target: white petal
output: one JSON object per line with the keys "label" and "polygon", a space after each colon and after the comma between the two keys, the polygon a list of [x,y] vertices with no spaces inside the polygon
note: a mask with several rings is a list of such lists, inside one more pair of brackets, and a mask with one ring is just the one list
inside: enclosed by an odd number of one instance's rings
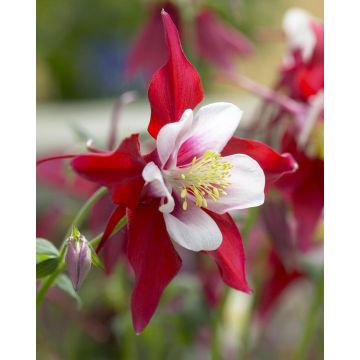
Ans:
{"label": "white petal", "polygon": [[160,211],[164,213],[172,212],[174,208],[175,204],[174,200],[171,194],[171,187],[169,190],[165,183],[160,169],[156,165],[154,162],[150,162],[145,166],[143,170],[142,175],[149,188],[151,192],[154,197],[166,197],[167,202],[162,204],[159,208]]}
{"label": "white petal", "polygon": [[179,146],[179,142],[185,134],[190,128],[192,124],[193,118],[193,113],[191,109],[187,109],[183,114],[180,120],[177,122],[170,123],[162,127],[158,135],[157,140],[157,149],[160,160],[164,166],[172,154],[177,153],[177,149]]}
{"label": "white petal", "polygon": [[243,112],[236,106],[230,103],[218,102],[200,108],[193,121],[191,129],[186,135],[183,140],[179,151],[178,162],[184,164],[187,162],[191,161],[194,156],[200,156],[207,150],[212,150],[220,153],[224,147],[233,135],[239,124]]}
{"label": "white petal", "polygon": [[[316,45],[316,36],[314,32],[311,27],[311,17],[308,12],[302,9],[296,8],[291,8],[285,13],[283,23],[283,29],[285,33],[287,39],[289,50],[292,51],[298,49],[301,51],[302,57],[305,62],[309,61]],[[288,54],[288,58],[287,61],[289,62],[292,57],[292,54]]]}
{"label": "white petal", "polygon": [[207,198],[208,208],[210,210],[221,214],[232,210],[253,207],[263,204],[264,199],[265,176],[261,167],[255,160],[248,156],[243,154],[237,154],[229,156],[223,158],[232,163],[234,166],[231,170],[230,186],[225,189],[227,195],[222,195],[219,200],[215,201]]}
{"label": "white petal", "polygon": [[203,251],[201,250],[209,251],[217,249],[220,245],[222,241],[222,235],[216,223],[211,217],[200,208],[189,202],[187,211],[179,209],[172,214],[166,213],[164,215],[167,231],[172,239],[182,246],[193,251]]}

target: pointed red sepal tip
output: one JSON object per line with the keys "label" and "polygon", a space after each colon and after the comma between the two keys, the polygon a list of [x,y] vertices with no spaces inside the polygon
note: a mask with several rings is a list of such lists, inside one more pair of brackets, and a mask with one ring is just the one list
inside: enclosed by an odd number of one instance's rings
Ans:
{"label": "pointed red sepal tip", "polygon": [[252,290],[247,283],[245,265],[245,253],[240,233],[234,221],[228,213],[222,214],[217,214],[210,211],[206,211],[217,224],[223,236],[222,242],[219,248],[213,251],[208,251],[206,252],[216,263],[219,269],[220,274],[225,284],[233,288],[248,294],[252,293]]}
{"label": "pointed red sepal tip", "polygon": [[153,76],[148,89],[148,96],[151,108],[151,116],[148,128],[149,134],[155,138],[162,127],[168,123],[179,121],[182,115],[186,109],[193,109],[200,103],[204,96],[200,78],[196,70],[186,57],[182,49],[178,31],[170,15],[162,9],[161,14],[165,34],[168,57],[166,64],[159,69]]}

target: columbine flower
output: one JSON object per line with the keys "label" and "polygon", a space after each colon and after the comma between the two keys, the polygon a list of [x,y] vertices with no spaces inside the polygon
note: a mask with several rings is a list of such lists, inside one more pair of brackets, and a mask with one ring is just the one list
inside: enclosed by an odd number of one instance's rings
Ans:
{"label": "columbine flower", "polygon": [[86,277],[91,267],[91,251],[90,246],[88,242],[84,236],[80,234],[78,230],[74,228],[71,235],[67,241],[66,264],[74,289],[77,290],[79,289]]}
{"label": "columbine flower", "polygon": [[261,205],[264,200],[265,177],[263,171],[257,162],[245,154],[236,154],[222,157],[221,152],[234,133],[239,123],[242,112],[234,105],[226,103],[216,103],[201,108],[194,118],[192,110],[186,110],[179,122],[168,124],[162,127],[157,138],[157,151],[159,158],[158,166],[153,162],[149,162],[145,167],[142,173],[148,189],[148,193],[155,197],[161,197],[161,205],[159,209],[164,215],[165,224],[171,237],[182,246],[195,251],[217,249],[221,243],[222,237],[220,230],[205,209],[222,214],[231,210],[240,209]]}
{"label": "columbine flower", "polygon": [[283,84],[290,88],[292,97],[307,101],[311,97],[316,94],[324,88],[324,30],[323,25],[313,18],[305,10],[294,8],[287,11],[284,17],[283,26],[288,45],[288,49],[283,66]]}
{"label": "columbine flower", "polygon": [[279,154],[266,145],[256,141],[232,137],[240,121],[241,111],[234,105],[227,103],[217,103],[202,107],[194,116],[192,110],[204,98],[199,75],[184,55],[176,28],[169,15],[163,11],[162,16],[169,54],[167,63],[153,75],[148,92],[151,108],[151,116],[148,131],[156,139],[155,150],[148,154],[141,154],[138,134],[124,140],[116,150],[109,152],[84,154],[76,156],[71,165],[77,173],[89,180],[108,187],[117,208],[110,217],[98,250],[104,245],[117,223],[126,214],[128,218],[127,233],[127,256],[135,274],[135,283],[131,306],[134,327],[137,333],[141,332],[150,320],[156,309],[164,289],[181,268],[181,260],[174,247],[171,238],[182,246],[195,251],[203,251],[216,261],[224,283],[234,288],[246,292],[250,291],[245,274],[245,257],[240,232],[227,211],[260,205],[264,200],[264,187],[285,173],[294,171],[296,164],[289,154]]}

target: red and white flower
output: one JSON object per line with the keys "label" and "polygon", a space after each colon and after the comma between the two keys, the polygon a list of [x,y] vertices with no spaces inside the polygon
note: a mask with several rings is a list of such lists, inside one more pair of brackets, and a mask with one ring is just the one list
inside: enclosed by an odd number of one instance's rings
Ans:
{"label": "red and white flower", "polygon": [[168,232],[173,239],[185,248],[196,251],[217,249],[222,241],[222,235],[214,220],[204,210],[205,208],[221,215],[231,210],[247,208],[260,205],[264,202],[265,175],[259,164],[246,154],[235,154],[222,157],[221,152],[232,136],[238,126],[242,113],[240,109],[229,103],[215,103],[202,107],[194,117],[191,109],[186,110],[179,122],[167,124],[160,131],[157,137],[157,151],[159,159],[158,164],[150,162],[146,165],[142,173],[148,189],[153,196],[162,198],[159,210],[162,212]]}
{"label": "red and white flower", "polygon": [[156,141],[156,148],[149,154],[141,154],[138,135],[133,135],[123,141],[115,151],[83,154],[76,156],[71,163],[74,170],[84,178],[109,188],[114,203],[117,207],[111,216],[106,227],[98,250],[102,247],[121,218],[126,215],[128,219],[127,230],[127,256],[135,274],[135,283],[131,305],[134,328],[138,334],[143,330],[154,314],[164,289],[181,268],[181,260],[174,247],[171,239],[188,249],[204,252],[216,262],[223,280],[227,285],[245,292],[250,292],[245,273],[245,256],[240,233],[228,211],[261,205],[264,200],[264,188],[284,174],[296,170],[296,164],[290,154],[280,154],[261,142],[233,137],[243,112],[230,103],[216,103],[202,107],[194,116],[193,110],[204,97],[199,75],[183,53],[177,30],[169,15],[163,10],[162,15],[168,52],[168,62],[155,73],[149,86],[148,95],[151,107],[151,115],[148,131]]}

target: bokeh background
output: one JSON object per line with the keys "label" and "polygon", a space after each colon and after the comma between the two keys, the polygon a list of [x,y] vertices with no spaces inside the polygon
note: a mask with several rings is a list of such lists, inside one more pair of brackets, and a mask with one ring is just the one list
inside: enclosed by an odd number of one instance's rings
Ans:
{"label": "bokeh background", "polygon": [[[270,245],[269,235],[258,225],[259,213],[237,213],[237,220],[243,235],[248,261],[248,277],[254,292],[251,296],[224,287],[213,274],[216,269],[193,254],[181,252],[184,262],[184,269],[165,291],[159,309],[143,334],[136,336],[132,328],[129,307],[133,279],[125,259],[121,257],[121,237],[112,240],[119,243],[119,260],[106,277],[99,269],[92,270],[79,293],[82,300],[81,310],[75,300],[56,288],[52,288],[38,317],[37,328],[37,351],[40,359],[209,359],[214,351],[223,359],[322,359],[323,353],[322,246],[302,260],[308,276],[296,276],[266,312],[266,316],[260,317],[259,312],[262,285],[267,272],[266,255]],[[86,0],[37,0],[37,156],[84,151],[86,140],[91,138],[97,147],[105,147],[109,136],[111,115],[118,96],[128,91],[136,91],[136,99],[121,110],[119,127],[117,133],[118,140],[134,132],[145,132],[150,112],[146,96],[147,80],[139,74],[131,79],[125,76],[124,69],[130,48],[139,30],[149,16],[154,1]],[[196,6],[207,6],[223,21],[244,33],[256,45],[253,55],[237,59],[236,70],[264,86],[272,86],[277,76],[286,45],[281,32],[282,17],[287,9],[295,6],[305,9],[318,18],[323,17],[323,4],[321,0],[219,0],[195,1],[180,0],[172,2],[179,6],[184,21],[190,23]],[[38,171],[37,196],[37,235],[48,239],[56,245],[60,244],[68,224],[94,188],[88,183],[77,184],[66,162],[55,162]],[[223,100],[233,102],[245,110],[244,131],[251,126],[255,111],[260,105],[260,99],[240,88],[212,79],[217,68],[197,58],[189,41],[184,46],[186,54],[199,71],[204,85],[206,97],[204,103]],[[111,210],[111,204],[105,198],[83,231],[90,238],[101,230]],[[323,238],[322,224],[319,224],[314,238],[321,244]],[[189,26],[184,33],[183,38],[192,30]],[[217,341],[213,342],[214,331],[217,335]],[[225,290],[226,301],[221,300]]]}

